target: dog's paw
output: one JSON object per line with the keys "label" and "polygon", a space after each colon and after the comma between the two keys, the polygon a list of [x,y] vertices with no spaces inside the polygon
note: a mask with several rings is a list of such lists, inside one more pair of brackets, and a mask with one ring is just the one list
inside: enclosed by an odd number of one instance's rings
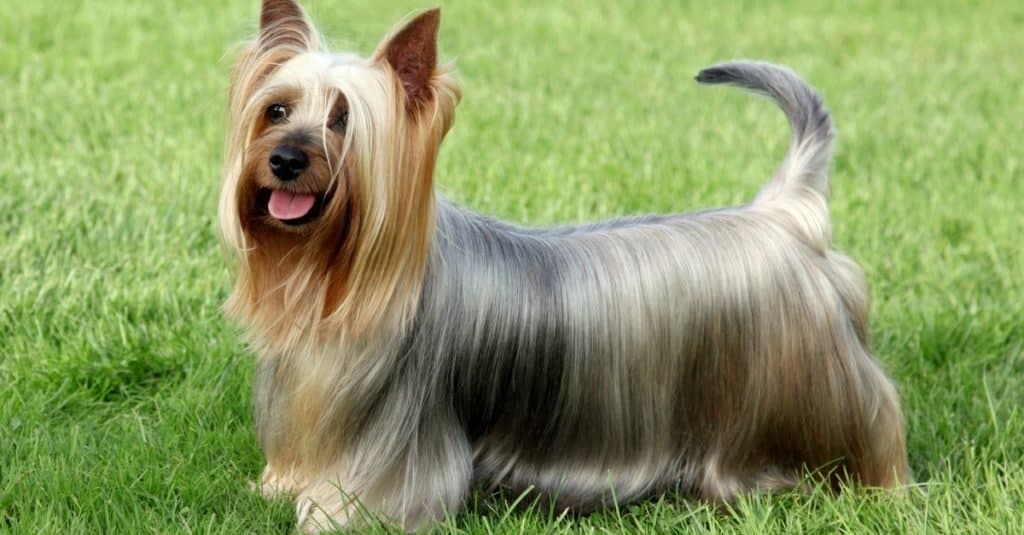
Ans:
{"label": "dog's paw", "polygon": [[259,481],[253,481],[249,483],[250,490],[258,494],[267,499],[271,499],[286,496],[294,496],[300,493],[303,487],[305,486],[301,479],[295,475],[292,471],[282,473],[267,465]]}

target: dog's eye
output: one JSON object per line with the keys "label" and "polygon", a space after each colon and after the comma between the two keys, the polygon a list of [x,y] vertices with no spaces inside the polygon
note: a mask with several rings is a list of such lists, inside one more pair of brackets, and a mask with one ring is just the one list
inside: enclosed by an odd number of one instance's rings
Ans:
{"label": "dog's eye", "polygon": [[348,114],[348,110],[341,112],[333,123],[332,128],[338,130],[343,131],[347,128]]}
{"label": "dog's eye", "polygon": [[271,123],[276,124],[283,122],[287,118],[289,109],[285,105],[279,104],[271,104],[266,111],[266,117]]}

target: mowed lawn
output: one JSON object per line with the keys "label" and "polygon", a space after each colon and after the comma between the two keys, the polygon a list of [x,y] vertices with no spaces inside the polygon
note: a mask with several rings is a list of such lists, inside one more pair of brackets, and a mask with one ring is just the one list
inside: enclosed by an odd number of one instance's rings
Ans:
{"label": "mowed lawn", "polygon": [[[440,41],[443,58],[455,59],[465,96],[439,162],[436,182],[447,195],[478,210],[523,223],[544,225],[650,212],[682,211],[747,201],[770,175],[789,139],[784,118],[770,103],[724,88],[699,88],[691,79],[702,66],[741,56],[788,64],[822,91],[840,132],[833,174],[835,243],[864,266],[873,290],[873,347],[898,384],[905,404],[911,464],[925,492],[901,498],[869,493],[793,495],[751,498],[722,513],[677,495],[580,518],[537,507],[513,508],[516,496],[474,499],[466,512],[437,527],[437,533],[780,533],[813,532],[1007,533],[1024,529],[1024,37],[1024,2],[814,2],[539,1],[499,2],[445,1]],[[254,32],[258,1],[9,1],[0,19],[0,533],[286,533],[293,529],[293,509],[287,501],[265,502],[247,490],[262,467],[249,409],[253,356],[219,310],[232,281],[215,232],[227,79],[235,43]],[[433,2],[312,0],[307,6],[338,48],[369,53],[395,20]]]}

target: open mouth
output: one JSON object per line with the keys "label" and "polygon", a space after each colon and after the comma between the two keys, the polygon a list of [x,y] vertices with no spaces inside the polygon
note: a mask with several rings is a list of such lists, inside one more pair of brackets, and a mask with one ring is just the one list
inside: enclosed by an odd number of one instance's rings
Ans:
{"label": "open mouth", "polygon": [[264,188],[260,191],[258,201],[261,206],[265,206],[268,214],[283,224],[291,226],[299,226],[315,220],[320,214],[328,199],[328,194],[315,194],[297,193],[284,190]]}

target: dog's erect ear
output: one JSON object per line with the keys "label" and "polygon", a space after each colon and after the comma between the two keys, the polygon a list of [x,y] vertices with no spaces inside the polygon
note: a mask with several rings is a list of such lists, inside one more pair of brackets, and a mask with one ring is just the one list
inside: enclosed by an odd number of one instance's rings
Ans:
{"label": "dog's erect ear", "polygon": [[318,50],[321,42],[320,37],[298,3],[293,0],[263,0],[260,18],[260,25],[259,44],[261,48],[267,49],[283,47],[295,53]]}
{"label": "dog's erect ear", "polygon": [[432,94],[429,88],[437,63],[437,37],[440,21],[440,8],[434,8],[421,13],[394,34],[380,46],[376,55],[380,59],[386,60],[400,80],[406,95],[407,104],[414,108],[430,99]]}

